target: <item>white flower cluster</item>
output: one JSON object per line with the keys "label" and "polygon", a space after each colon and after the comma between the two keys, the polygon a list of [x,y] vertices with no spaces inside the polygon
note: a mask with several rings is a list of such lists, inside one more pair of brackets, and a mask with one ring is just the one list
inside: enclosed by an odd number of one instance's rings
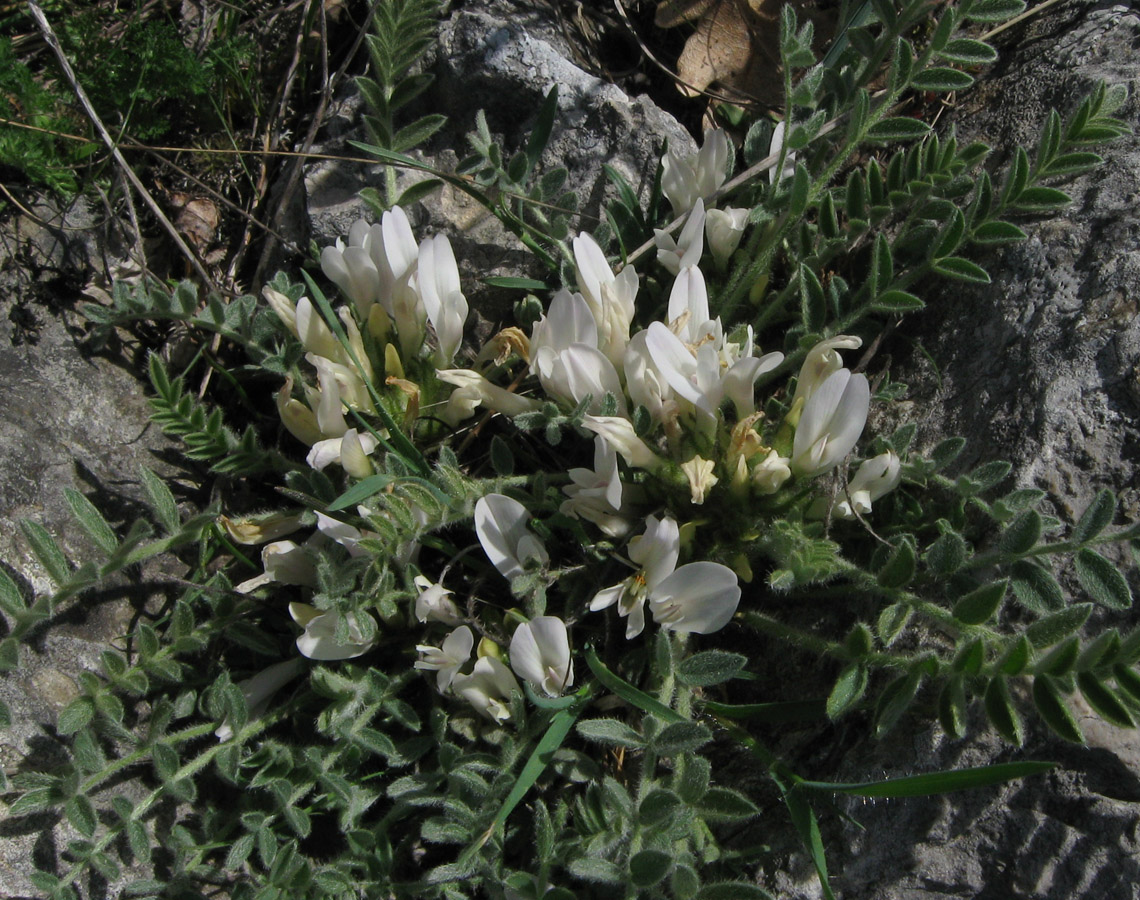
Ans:
{"label": "white flower cluster", "polygon": [[[322,267],[351,303],[338,311],[339,339],[307,297],[294,304],[281,294],[267,289],[268,302],[303,344],[318,385],[303,388],[305,401],[294,399],[292,378],[277,396],[281,417],[292,433],[313,447],[307,461],[318,470],[335,463],[354,479],[374,473],[369,456],[386,435],[349,429],[345,409],[374,414],[377,384],[394,385],[408,396],[409,422],[416,418],[419,386],[405,379],[404,364],[423,357],[429,322],[435,336],[429,362],[439,383],[453,388],[433,416],[453,428],[482,407],[509,417],[542,409],[542,400],[496,384],[478,369],[483,360],[521,356],[545,398],[566,409],[585,409],[580,425],[594,436],[594,465],[569,470],[560,513],[590,522],[610,539],[623,540],[632,575],[595,593],[587,607],[592,613],[615,607],[631,639],[644,632],[648,613],[659,627],[676,632],[708,634],[726,626],[735,613],[742,595],[736,571],[712,560],[682,561],[682,526],[670,514],[645,508],[644,482],[659,477],[688,487],[688,503],[700,507],[722,482],[736,503],[764,498],[834,470],[852,452],[864,429],[870,402],[868,378],[845,367],[839,351],[858,349],[861,339],[843,334],[824,340],[807,353],[784,421],[766,424],[755,397],[755,381],[784,363],[782,352],[761,353],[751,327],[728,328],[710,312],[708,285],[700,267],[707,240],[713,264],[722,269],[738,245],[746,223],[745,210],[705,208],[725,180],[731,150],[724,132],[712,132],[697,157],[666,156],[662,186],[677,215],[689,214],[677,239],[657,232],[658,261],[673,278],[663,319],[634,331],[640,277],[630,265],[615,274],[595,240],[583,232],[571,242],[578,291],[560,290],[529,335],[510,327],[492,338],[471,368],[453,368],[468,311],[450,244],[440,235],[416,244],[406,215],[398,208],[384,214],[379,224],[355,223],[347,241],[322,252]],[[507,720],[519,677],[538,692],[555,698],[574,685],[569,628],[557,615],[521,616],[504,652],[473,615],[462,613],[444,585],[418,574],[415,616],[420,622],[451,629],[437,644],[420,643],[415,668],[434,672],[438,691],[462,698],[496,723]],[[544,574],[551,559],[522,502],[493,492],[475,503],[474,528],[488,560],[506,580]],[[289,611],[304,631],[296,642],[301,653],[313,659],[351,659],[370,650],[376,623],[292,603]],[[807,515],[848,519],[862,515],[899,481],[899,459],[889,452],[864,462],[841,496],[817,499]],[[270,581],[313,587],[317,580],[310,546],[276,539],[263,550],[264,574],[238,588],[246,591]],[[314,541],[336,541],[354,554],[366,533],[321,515]],[[414,547],[397,562],[412,561]]]}

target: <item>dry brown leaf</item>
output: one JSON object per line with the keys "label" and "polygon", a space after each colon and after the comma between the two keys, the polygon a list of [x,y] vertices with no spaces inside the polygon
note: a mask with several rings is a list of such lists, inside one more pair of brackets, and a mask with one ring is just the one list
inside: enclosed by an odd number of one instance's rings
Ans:
{"label": "dry brown leaf", "polygon": [[[700,6],[704,9],[695,31],[688,39],[677,64],[681,91],[690,97],[716,84],[725,94],[769,106],[780,106],[783,98],[783,77],[779,56],[779,19],[784,0],[717,0],[705,8],[698,0],[667,0],[658,7],[659,19],[666,8],[694,10]],[[822,48],[834,27],[832,18],[800,1],[794,3],[800,20],[810,18],[816,23],[816,48]]]}
{"label": "dry brown leaf", "polygon": [[696,20],[706,12],[717,0],[662,0],[658,4],[655,16],[655,26],[662,28],[672,28],[684,23]]}
{"label": "dry brown leaf", "polygon": [[219,215],[217,207],[209,198],[195,197],[179,192],[171,192],[168,197],[177,213],[173,221],[176,229],[189,241],[200,254],[204,254],[207,247],[213,243],[219,222]]}

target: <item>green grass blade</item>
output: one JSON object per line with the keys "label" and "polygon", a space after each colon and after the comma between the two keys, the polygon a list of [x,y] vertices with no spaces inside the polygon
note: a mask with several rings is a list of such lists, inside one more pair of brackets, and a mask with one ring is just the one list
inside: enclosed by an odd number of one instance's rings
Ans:
{"label": "green grass blade", "polygon": [[927,796],[967,789],[984,787],[1045,772],[1055,767],[1056,763],[1041,761],[1024,761],[898,778],[877,782],[851,783],[835,783],[808,781],[800,782],[799,786],[804,789],[841,793],[871,798],[897,798]]}

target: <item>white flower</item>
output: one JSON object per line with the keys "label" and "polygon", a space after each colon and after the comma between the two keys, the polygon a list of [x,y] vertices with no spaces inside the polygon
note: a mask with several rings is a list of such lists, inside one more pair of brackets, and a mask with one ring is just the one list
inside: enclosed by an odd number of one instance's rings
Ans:
{"label": "white flower", "polygon": [[691,502],[695,505],[702,505],[709,490],[718,483],[719,479],[713,474],[715,464],[713,460],[707,460],[697,455],[679,466],[689,482],[691,490]]}
{"label": "white flower", "polygon": [[451,592],[438,583],[434,583],[421,574],[414,577],[414,584],[421,589],[415,601],[415,614],[418,621],[422,623],[431,620],[454,626],[460,624],[464,621],[455,603],[448,598]]}
{"label": "white flower", "polygon": [[340,361],[343,355],[341,346],[324,320],[321,314],[307,297],[302,297],[296,307],[296,324],[299,338],[306,351],[332,361]]}
{"label": "white flower", "polygon": [[293,381],[292,376],[287,376],[285,383],[276,395],[276,405],[283,424],[290,433],[299,440],[311,446],[325,437],[319,426],[318,420],[313,410],[300,401],[292,397]]}
{"label": "white flower", "polygon": [[598,325],[588,303],[582,295],[563,289],[556,293],[546,314],[534,324],[529,344],[530,354],[530,371],[541,379],[550,377],[554,361],[561,352],[576,344],[581,344],[596,348],[598,344]]}
{"label": "white flower", "polygon": [[583,518],[594,523],[606,534],[612,537],[621,537],[629,530],[630,524],[621,514],[623,486],[619,476],[616,450],[601,436],[597,434],[595,442],[594,469],[572,468],[568,473],[573,483],[562,488],[568,499],[559,507],[561,513],[577,518]]}
{"label": "white flower", "polygon": [[342,466],[346,473],[353,477],[362,479],[374,473],[374,469],[368,457],[378,445],[377,439],[369,433],[358,433],[354,427],[346,430],[342,437],[319,441],[313,445],[305,461],[313,468],[319,471],[334,463]]}
{"label": "white flower", "polygon": [[482,406],[507,416],[513,416],[538,409],[541,405],[537,400],[526,398],[493,384],[480,374],[468,369],[437,370],[436,375],[441,381],[456,386],[443,410],[438,413],[439,418],[453,427],[473,414],[478,407]]}
{"label": "white flower", "polygon": [[406,214],[402,208],[395,207],[383,214],[381,223],[371,226],[368,248],[380,278],[379,301],[399,325],[399,320],[394,313],[393,296],[401,285],[406,286],[414,276],[418,262],[418,248]]}
{"label": "white flower", "polygon": [[713,329],[713,321],[710,317],[707,289],[703,274],[697,266],[689,266],[679,272],[671,290],[667,310],[666,321],[673,332],[683,341],[690,344],[695,344],[702,341],[703,337]]}
{"label": "white flower", "polygon": [[646,531],[629,542],[629,558],[640,567],[636,573],[618,584],[599,592],[591,601],[590,608],[594,612],[617,604],[619,615],[628,617],[626,638],[636,637],[644,628],[644,604],[648,599],[655,620],[665,628],[681,632],[709,633],[722,627],[730,620],[738,605],[741,593],[736,574],[721,564],[701,561],[676,567],[680,549],[679,528],[675,520],[667,517],[659,520],[652,516],[646,518]]}
{"label": "white flower", "polygon": [[474,521],[479,541],[492,564],[508,579],[524,574],[530,564],[535,562],[544,567],[550,560],[541,540],[527,529],[529,514],[521,503],[501,494],[488,494],[477,501],[474,513]]}
{"label": "white flower", "polygon": [[689,401],[700,413],[707,428],[715,424],[718,409],[726,397],[732,400],[739,418],[752,413],[753,385],[758,375],[776,368],[784,357],[778,352],[759,357],[752,356],[751,329],[743,346],[723,340],[718,319],[711,330],[704,331],[706,338],[695,345],[688,344],[659,322],[652,322],[647,330],[647,346],[653,360],[677,395]]}
{"label": "white flower", "polygon": [[335,246],[323,248],[321,255],[321,266],[325,276],[335,283],[345,297],[351,300],[364,319],[367,315],[368,308],[380,298],[380,277],[370,251],[370,245],[373,239],[369,224],[363,220],[357,220],[350,228],[347,247],[342,239],[338,238]]}
{"label": "white flower", "polygon": [[266,285],[262,291],[262,295],[266,300],[270,307],[286,327],[294,336],[298,336],[296,320],[296,308],[294,303],[285,295]]}
{"label": "white flower", "polygon": [[657,585],[649,594],[650,607],[655,622],[665,629],[685,633],[707,634],[720,630],[730,621],[738,606],[741,594],[737,574],[727,566],[707,561],[699,561],[683,565]]}
{"label": "white flower", "polygon": [[429,645],[417,645],[416,650],[424,656],[414,663],[414,668],[423,670],[436,671],[437,689],[444,694],[452,684],[462,666],[469,660],[474,643],[474,637],[470,628],[464,625],[451,632],[439,648]]}
{"label": "white flower", "polygon": [[791,468],[795,474],[804,477],[812,477],[823,473],[837,465],[853,449],[863,430],[869,409],[870,391],[866,377],[861,374],[853,375],[848,369],[841,369],[829,375],[808,398],[795,432]]}
{"label": "white flower", "polygon": [[248,593],[271,582],[307,587],[317,587],[316,567],[313,558],[306,549],[290,540],[282,540],[266,544],[262,550],[263,573],[236,586],[234,590],[240,593]]}
{"label": "white flower", "polygon": [[718,271],[723,270],[740,243],[747,221],[749,210],[742,208],[730,208],[723,210],[710,210],[705,217],[705,232],[709,247]]}
{"label": "white flower", "polygon": [[219,515],[219,521],[232,539],[241,544],[253,546],[278,540],[300,529],[302,520],[302,515],[288,515],[276,513],[260,514],[236,519],[232,519],[224,515]]}
{"label": "white flower", "polygon": [[[786,127],[785,121],[780,121],[773,130],[769,151],[769,156],[780,153],[783,146]],[[796,156],[795,152],[789,152],[785,157],[784,166],[780,173],[780,180],[794,176]],[[768,171],[769,182],[773,184],[776,180],[776,167],[774,163]]]}
{"label": "white flower", "polygon": [[753,485],[757,492],[763,495],[769,495],[778,492],[780,488],[792,475],[789,458],[779,456],[778,452],[773,449],[768,452],[766,457],[752,469],[751,477]]}
{"label": "white flower", "polygon": [[[303,670],[303,663],[296,659],[290,659],[270,666],[248,679],[243,680],[237,684],[243,695],[248,709],[249,721],[253,721],[264,715],[274,694]],[[228,721],[224,721],[214,732],[219,741],[226,741],[233,737],[233,730]]]}
{"label": "white flower", "polygon": [[460,289],[459,274],[452,248],[447,238],[441,234],[422,242],[419,249],[417,281],[426,313],[435,330],[439,345],[435,356],[436,366],[445,366],[450,364],[461,344],[464,326],[468,312],[468,304]]}
{"label": "white flower", "polygon": [[585,344],[573,344],[566,349],[561,351],[550,360],[548,377],[539,376],[544,390],[553,397],[575,406],[590,398],[588,411],[595,414],[601,412],[606,395],[612,394],[617,402],[617,414],[625,415],[626,405],[619,375],[613,364],[600,350]]}
{"label": "white flower", "polygon": [[[843,496],[837,499],[830,512],[833,517],[841,519],[853,519],[858,515],[862,516],[871,513],[873,502],[895,489],[901,481],[901,465],[899,457],[891,450],[862,462],[855,475],[850,481]],[[811,514],[818,518],[827,514],[827,498],[821,498],[812,508]]]}
{"label": "white flower", "polygon": [[690,212],[685,224],[676,240],[664,230],[654,228],[654,242],[657,248],[657,259],[669,273],[676,277],[683,268],[697,265],[703,252],[703,237],[707,219],[703,201],[698,199]]}
{"label": "white flower", "polygon": [[662,160],[663,167],[661,187],[672,207],[674,216],[680,216],[693,207],[697,199],[708,200],[726,180],[731,151],[731,146],[726,132],[720,128],[706,133],[704,144],[698,154],[682,157],[671,149]]}
{"label": "white flower", "polygon": [[513,693],[519,690],[518,683],[507,667],[499,660],[490,656],[484,656],[476,661],[473,671],[468,675],[457,675],[452,682],[453,692],[462,697],[480,713],[500,724],[510,719],[510,698]]}
{"label": "white flower", "polygon": [[318,533],[344,547],[352,557],[358,557],[368,553],[358,546],[360,540],[366,537],[376,537],[375,532],[363,532],[351,525],[317,511],[316,513]]}
{"label": "white flower", "polygon": [[539,616],[517,627],[512,637],[509,650],[510,663],[515,673],[549,696],[557,697],[574,684],[574,677],[566,625],[561,619],[551,616]]}
{"label": "white flower", "polygon": [[648,331],[642,330],[633,336],[628,345],[623,360],[623,368],[626,381],[626,390],[633,403],[646,408],[654,422],[665,423],[676,419],[679,412],[676,397],[665,376],[654,362],[647,344]]}
{"label": "white flower", "polygon": [[581,292],[592,313],[597,326],[597,346],[615,367],[619,365],[629,338],[630,325],[633,319],[638,282],[636,270],[630,265],[615,276],[601,249],[591,236],[583,232],[573,242],[577,282]]}
{"label": "white flower", "polygon": [[856,336],[838,335],[818,343],[808,352],[801,367],[797,380],[796,392],[793,397],[793,403],[800,398],[809,398],[828,377],[843,368],[843,361],[837,350],[842,349],[858,349],[862,344],[862,339]]}
{"label": "white flower", "polygon": [[642,440],[637,436],[632,424],[628,419],[616,416],[604,416],[584,415],[581,424],[589,430],[605,439],[625,460],[628,465],[649,470],[657,469],[665,460],[660,457]]}
{"label": "white flower", "polygon": [[350,613],[344,617],[347,628],[346,640],[338,640],[336,636],[337,614],[333,612],[321,612],[307,603],[289,603],[290,616],[305,630],[296,640],[297,649],[307,658],[325,661],[357,658],[373,647],[374,641],[364,639],[360,623],[355,615]]}

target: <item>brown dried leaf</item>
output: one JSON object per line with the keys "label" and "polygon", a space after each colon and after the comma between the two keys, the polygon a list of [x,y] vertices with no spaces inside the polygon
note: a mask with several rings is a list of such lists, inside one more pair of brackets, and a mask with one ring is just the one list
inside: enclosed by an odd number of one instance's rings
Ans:
{"label": "brown dried leaf", "polygon": [[[780,106],[783,101],[783,77],[779,54],[779,19],[784,0],[717,0],[704,13],[686,44],[678,61],[678,74],[684,83],[678,89],[690,96],[715,84],[727,95],[769,106]],[[800,0],[793,3],[801,21],[806,17],[814,20],[817,48],[824,46],[834,27],[834,16],[820,11]],[[663,3],[658,9],[658,17],[667,4]]]}
{"label": "brown dried leaf", "polygon": [[177,213],[174,219],[175,228],[189,241],[201,255],[213,241],[219,222],[219,214],[216,205],[208,198],[191,196],[183,193],[171,192],[170,199]]}
{"label": "brown dried leaf", "polygon": [[720,0],[659,0],[655,17],[655,25],[660,28],[672,28],[684,23],[696,20],[701,16],[715,3]]}

